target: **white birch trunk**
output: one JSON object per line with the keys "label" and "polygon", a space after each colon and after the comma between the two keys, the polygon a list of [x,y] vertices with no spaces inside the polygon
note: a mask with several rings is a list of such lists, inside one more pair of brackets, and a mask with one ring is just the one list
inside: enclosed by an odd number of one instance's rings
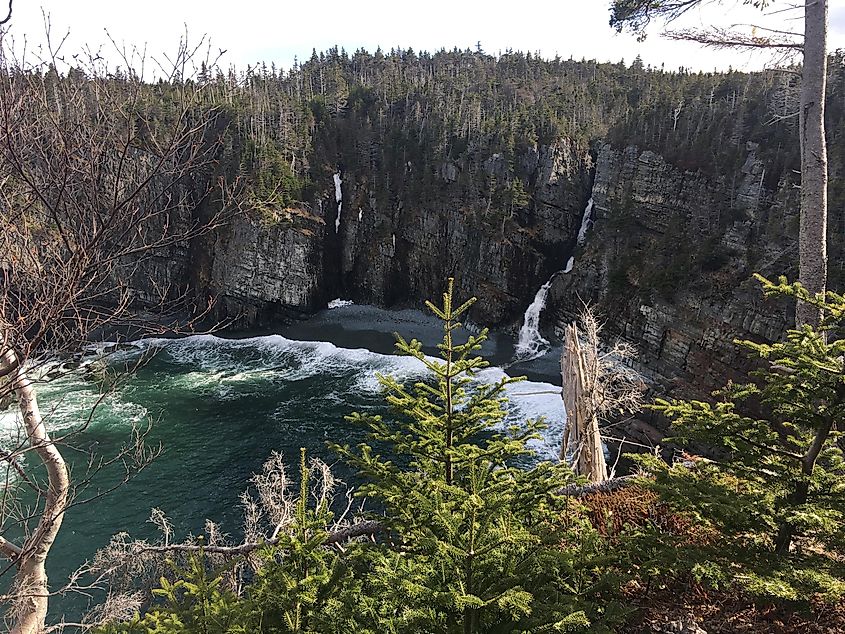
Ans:
{"label": "white birch trunk", "polygon": [[[827,158],[824,119],[827,59],[827,0],[805,0],[805,25],[804,54],[800,100],[799,129],[801,160],[801,197],[799,251],[799,280],[812,294],[826,291],[827,271]],[[796,322],[799,326],[804,324],[818,325],[819,313],[815,307],[799,302],[796,308]]]}
{"label": "white birch trunk", "polygon": [[66,463],[58,449],[51,441],[39,409],[35,390],[30,379],[13,351],[7,350],[0,357],[0,374],[9,376],[11,386],[17,397],[29,446],[44,465],[48,478],[48,487],[42,512],[35,530],[23,545],[16,560],[17,568],[14,583],[14,592],[18,597],[13,607],[13,626],[10,634],[37,634],[43,631],[48,608],[48,581],[45,567],[46,559],[59,531],[67,504],[70,484]]}

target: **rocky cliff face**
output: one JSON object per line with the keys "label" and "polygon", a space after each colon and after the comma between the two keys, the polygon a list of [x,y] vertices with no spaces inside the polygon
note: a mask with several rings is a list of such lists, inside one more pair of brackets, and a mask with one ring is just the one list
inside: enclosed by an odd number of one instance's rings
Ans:
{"label": "rocky cliff face", "polygon": [[572,315],[579,298],[597,303],[607,322],[608,331],[637,343],[642,370],[667,391],[702,393],[723,385],[727,378],[743,376],[749,369],[746,359],[731,343],[734,338],[774,339],[792,322],[791,308],[783,303],[764,302],[752,272],[770,276],[795,273],[798,202],[793,183],[783,179],[773,192],[765,186],[765,164],[758,157],[758,146],[746,144],[746,159],[738,173],[717,177],[680,169],[649,150],[602,145],[598,153],[593,191],[595,226],[570,275],[560,277],[551,290],[548,315],[560,328]]}
{"label": "rocky cliff face", "polygon": [[[343,192],[343,212],[337,237],[340,253],[339,287],[350,298],[364,303],[419,305],[421,299],[438,296],[447,277],[455,276],[463,295],[476,294],[480,300],[472,316],[476,321],[494,325],[508,323],[520,315],[533,293],[535,280],[550,274],[564,262],[584,204],[588,196],[591,157],[564,139],[560,144],[529,149],[510,164],[499,154],[472,160],[444,163],[435,175],[417,174],[413,163],[406,164],[407,189],[433,178],[437,197],[413,204],[399,194],[393,205],[381,206],[385,191],[367,174],[345,174]],[[501,182],[514,178],[525,184],[527,197],[504,210],[491,203],[491,192],[467,187],[467,183],[484,183],[493,180]]]}
{"label": "rocky cliff face", "polygon": [[[325,165],[310,200],[293,208],[243,215],[190,250],[178,249],[149,264],[174,286],[187,285],[217,299],[217,315],[243,327],[269,324],[292,315],[314,312],[335,296],[386,306],[419,306],[424,299],[438,296],[446,277],[455,276],[462,295],[480,298],[470,318],[478,324],[516,327],[537,289],[575,253],[574,271],[555,277],[542,318],[545,329],[560,331],[585,300],[597,304],[610,334],[622,336],[638,345],[642,371],[667,392],[704,393],[748,372],[746,359],[731,343],[734,338],[775,339],[791,323],[791,306],[764,302],[751,273],[795,275],[798,193],[788,176],[771,183],[756,143],[745,144],[744,157],[734,172],[717,175],[682,169],[649,150],[598,143],[593,154],[565,139],[553,144],[530,147],[516,156],[466,154],[462,160],[446,160],[432,173],[406,160],[397,179],[376,171],[345,171],[339,165]],[[575,248],[585,202],[592,195],[594,224],[585,247]],[[841,259],[842,210],[832,210],[832,262]],[[496,184],[519,182],[525,193],[507,199],[493,197]]]}
{"label": "rocky cliff face", "polygon": [[[287,314],[312,312],[339,295],[361,303],[419,306],[423,299],[438,296],[447,277],[456,277],[462,294],[480,297],[471,319],[490,325],[508,324],[519,317],[535,291],[536,280],[547,277],[566,262],[589,190],[592,160],[588,152],[565,140],[553,145],[533,147],[510,161],[498,154],[444,162],[435,174],[422,173],[410,160],[405,165],[402,183],[392,182],[374,173],[346,172],[335,166],[328,166],[312,200],[293,210],[280,210],[271,218],[248,215],[239,216],[203,249],[193,251],[194,266],[208,269],[203,286],[217,299],[218,315],[245,327],[268,322]],[[504,210],[479,183],[500,182],[519,179],[527,194]],[[437,194],[429,200],[415,195],[422,187]]]}
{"label": "rocky cliff face", "polygon": [[232,320],[236,326],[245,327],[264,325],[296,313],[313,312],[320,308],[324,299],[320,283],[323,276],[323,255],[321,246],[324,224],[317,218],[304,214],[294,217],[258,218],[242,214],[217,233],[211,252],[211,272],[209,286],[217,301],[217,313],[219,317]]}

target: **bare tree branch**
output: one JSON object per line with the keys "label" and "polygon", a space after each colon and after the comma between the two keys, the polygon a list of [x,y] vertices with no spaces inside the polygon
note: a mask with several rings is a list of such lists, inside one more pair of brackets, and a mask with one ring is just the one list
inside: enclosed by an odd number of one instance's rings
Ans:
{"label": "bare tree branch", "polygon": [[763,37],[738,31],[734,31],[727,29],[713,28],[711,29],[683,29],[664,32],[665,37],[672,40],[696,42],[705,46],[718,49],[736,48],[755,49],[786,49],[798,51],[803,50],[803,44],[799,42],[782,37],[773,36]]}
{"label": "bare tree branch", "polygon": [[[16,576],[7,597],[11,633],[32,634],[43,631],[50,592],[45,564],[67,511],[109,493],[139,472],[157,456],[161,447],[145,445],[146,432],[135,428],[126,444],[109,457],[73,445],[73,439],[87,430],[108,391],[103,391],[76,425],[60,434],[49,434],[50,408],[42,415],[36,393],[43,374],[50,374],[62,355],[80,355],[93,338],[113,329],[141,328],[145,331],[191,326],[208,313],[208,303],[193,305],[185,291],[154,282],[156,258],[167,258],[226,222],[239,203],[238,184],[218,179],[215,163],[222,138],[220,112],[201,97],[201,87],[190,80],[190,66],[199,49],[183,38],[173,62],[173,91],[164,114],[155,115],[153,88],[143,80],[144,59],[122,51],[125,68],[112,70],[96,50],[74,56],[73,65],[64,62],[65,37],[56,43],[49,34],[50,17],[44,14],[48,42],[43,58],[19,58],[0,32],[0,399],[16,399],[20,408],[18,436],[1,456],[7,464],[5,485],[0,502],[0,534],[24,535],[19,547],[0,536],[0,552],[12,560],[6,570]],[[114,485],[87,493],[97,474],[106,470],[118,472]],[[75,456],[83,471],[72,480],[62,452]],[[199,213],[195,208],[210,201],[212,211]],[[74,577],[64,590],[82,589]],[[141,306],[155,319],[138,317]],[[20,460],[25,455],[37,456],[37,460]]]}
{"label": "bare tree branch", "polygon": [[8,5],[8,9],[7,16],[2,20],[0,20],[0,26],[7,23],[11,20],[12,16],[13,6],[13,0],[9,0]]}
{"label": "bare tree branch", "polygon": [[[229,557],[243,556],[265,547],[276,546],[280,541],[279,537],[262,542],[248,542],[232,546],[215,546],[196,544],[179,544],[140,546],[134,552],[139,555],[150,553],[164,554],[169,553],[190,553],[203,552],[209,554],[217,554]],[[383,530],[383,526],[376,520],[365,520],[327,534],[324,544],[329,545],[339,544],[359,537],[375,535]]]}

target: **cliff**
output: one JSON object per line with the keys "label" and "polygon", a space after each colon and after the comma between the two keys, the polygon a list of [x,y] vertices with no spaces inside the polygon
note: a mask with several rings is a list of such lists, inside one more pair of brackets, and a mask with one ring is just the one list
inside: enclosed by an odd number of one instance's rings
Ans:
{"label": "cliff", "polygon": [[[594,302],[606,318],[608,335],[625,337],[639,346],[642,370],[665,390],[705,392],[749,370],[730,342],[733,338],[774,339],[791,323],[790,306],[764,304],[751,273],[796,276],[798,212],[797,142],[794,119],[783,115],[795,109],[796,85],[791,74],[694,74],[573,60],[544,60],[514,52],[497,57],[465,51],[368,53],[331,50],[284,74],[257,68],[242,77],[218,77],[209,84],[209,106],[226,113],[226,144],[213,175],[242,178],[254,204],[217,233],[151,261],[152,277],[216,302],[216,316],[244,328],[313,312],[335,297],[385,306],[420,306],[423,300],[438,296],[447,277],[456,277],[459,295],[480,297],[469,318],[479,324],[515,330],[538,289],[575,256],[574,270],[554,278],[540,322],[545,334],[558,331],[584,301]],[[830,271],[834,289],[845,283],[843,198],[845,64],[832,64],[828,109],[831,164]],[[592,196],[594,224],[583,247],[575,245],[584,209]],[[197,195],[197,206],[185,212],[200,219],[209,203]]]}
{"label": "cliff", "polygon": [[[774,340],[793,323],[793,306],[764,300],[752,272],[772,277],[797,274],[798,194],[791,174],[779,180],[773,190],[765,185],[766,162],[759,156],[759,144],[747,141],[739,170],[716,177],[677,167],[650,150],[603,144],[598,153],[594,186],[594,225],[586,248],[579,254],[572,274],[559,277],[551,289],[548,309],[560,332],[581,299],[596,304],[606,321],[609,334],[624,337],[637,345],[642,371],[669,392],[704,393],[723,385],[728,378],[744,379],[750,369],[748,360],[732,344],[733,339]],[[831,262],[838,262],[842,256],[842,209],[831,208]],[[841,282],[833,266],[832,285]]]}
{"label": "cliff", "polygon": [[[245,327],[270,323],[277,318],[316,311],[335,296],[384,306],[418,306],[423,299],[440,295],[445,278],[456,277],[462,296],[476,295],[480,299],[471,318],[481,324],[507,325],[518,319],[536,289],[534,284],[562,266],[569,254],[590,189],[591,156],[566,138],[552,145],[528,149],[510,169],[500,154],[443,163],[434,174],[406,161],[404,177],[399,183],[372,171],[326,170],[310,201],[301,201],[291,208],[238,215],[202,248],[193,252],[194,263],[187,269],[206,268],[203,291],[217,299],[217,316]],[[514,178],[526,183],[527,195],[504,212],[486,191],[468,192],[466,182]],[[424,187],[438,193],[428,200],[409,193]]]}

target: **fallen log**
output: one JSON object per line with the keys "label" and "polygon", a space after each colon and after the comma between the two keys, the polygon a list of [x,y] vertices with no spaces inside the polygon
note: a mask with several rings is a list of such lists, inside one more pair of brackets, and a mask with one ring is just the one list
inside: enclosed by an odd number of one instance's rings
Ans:
{"label": "fallen log", "polygon": [[[251,542],[230,546],[211,545],[180,543],[174,544],[154,545],[139,544],[131,551],[136,554],[153,553],[165,554],[172,553],[195,553],[200,552],[233,557],[246,555],[264,547],[277,545],[280,541],[280,537],[259,542]],[[384,530],[382,526],[377,520],[367,520],[330,532],[323,543],[328,546],[342,543],[358,537],[371,536]]]}

